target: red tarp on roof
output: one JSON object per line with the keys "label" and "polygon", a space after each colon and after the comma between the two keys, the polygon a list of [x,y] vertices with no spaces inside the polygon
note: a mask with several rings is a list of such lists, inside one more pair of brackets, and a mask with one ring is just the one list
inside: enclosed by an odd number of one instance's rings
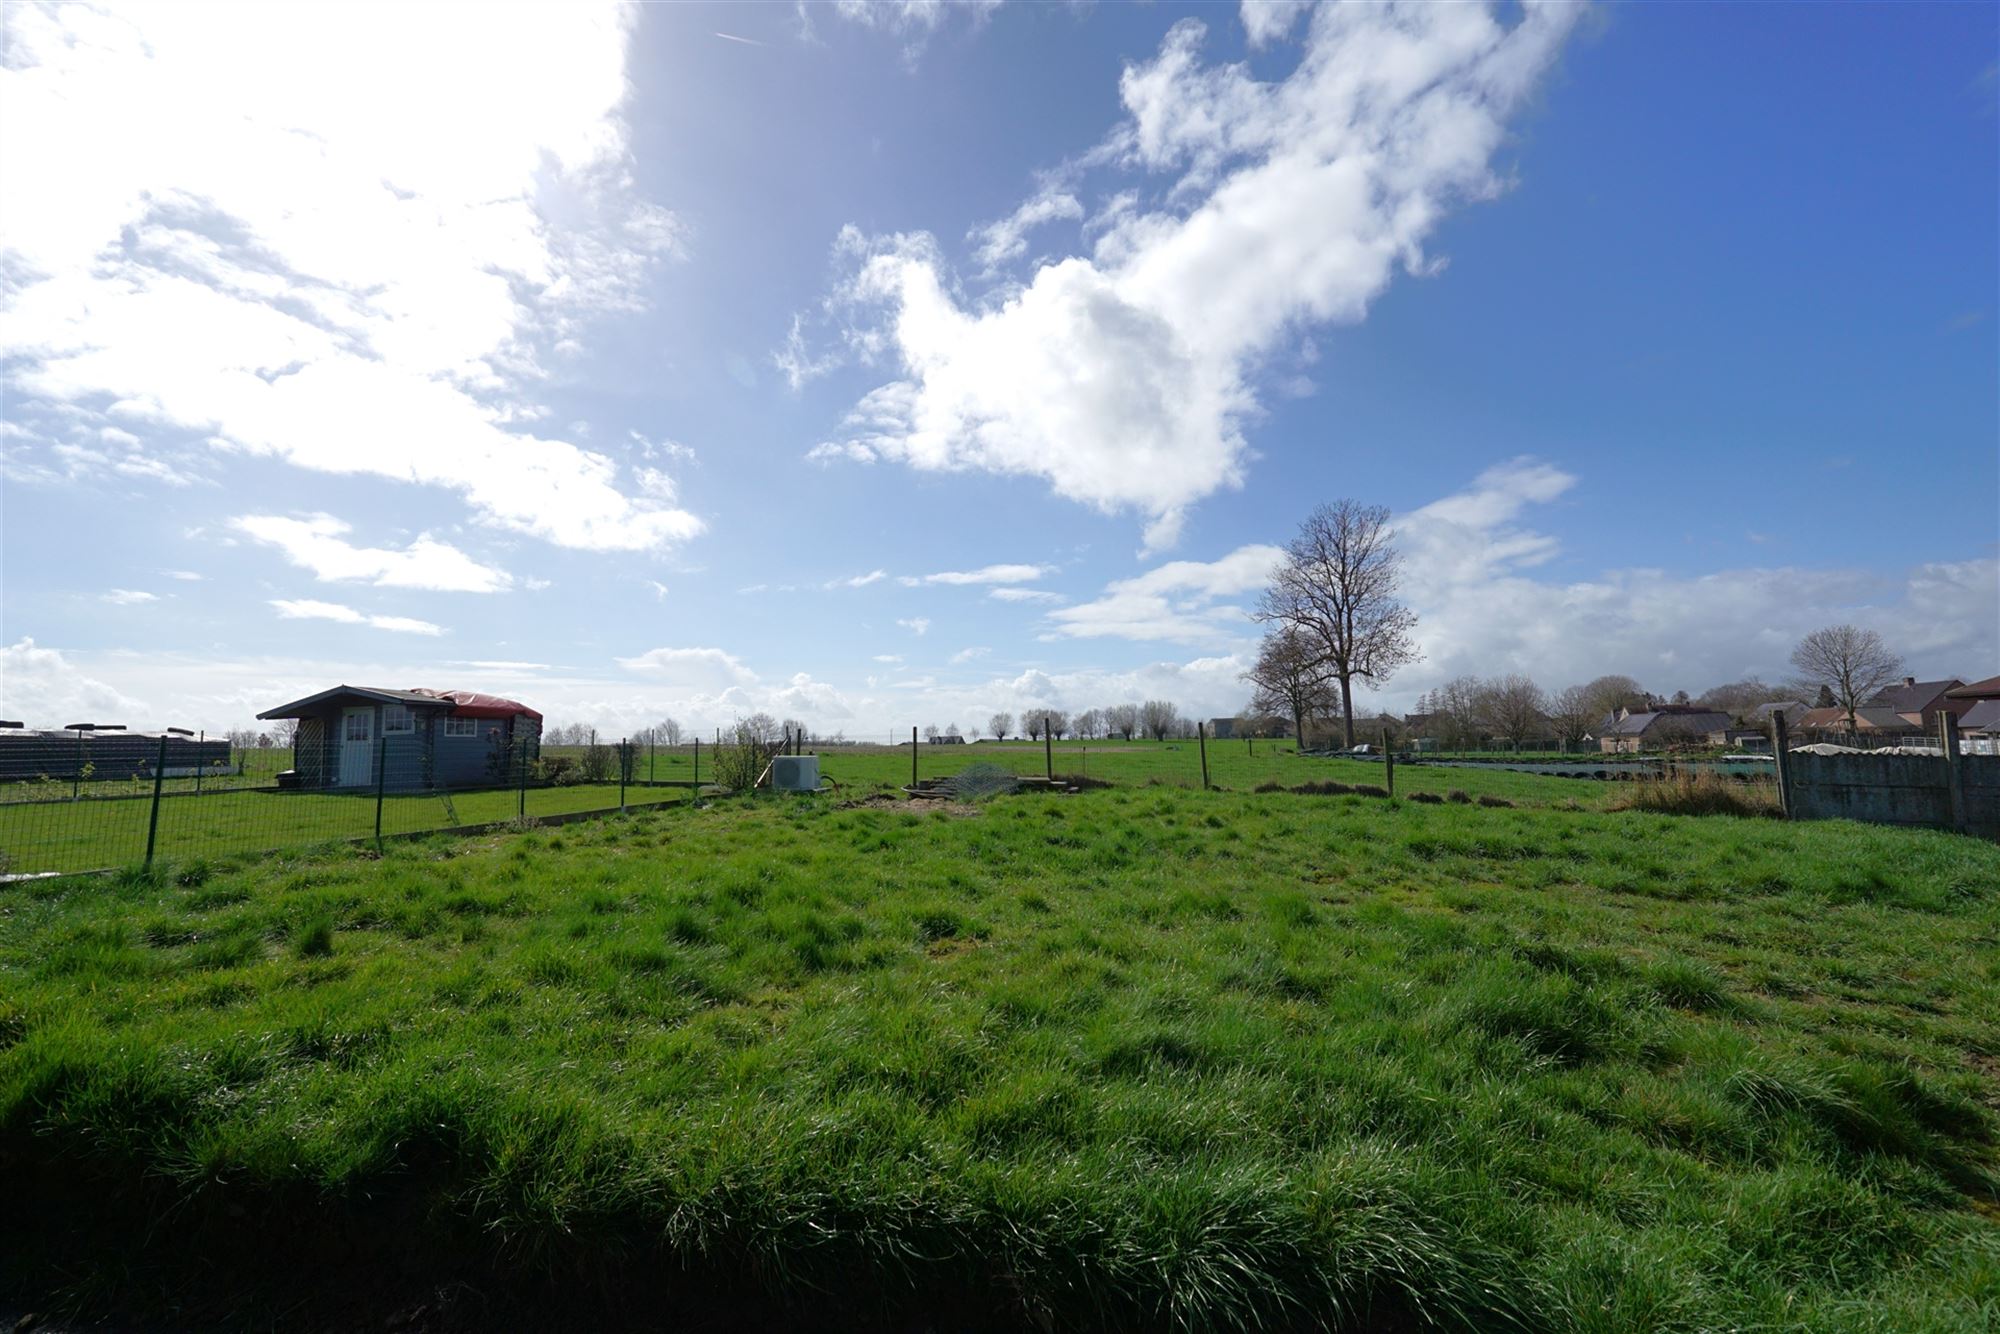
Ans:
{"label": "red tarp on roof", "polygon": [[522,714],[541,722],[542,714],[514,700],[470,691],[456,690],[441,691],[419,688],[411,692],[429,696],[450,702],[454,707],[452,711],[455,716],[478,718],[508,718]]}

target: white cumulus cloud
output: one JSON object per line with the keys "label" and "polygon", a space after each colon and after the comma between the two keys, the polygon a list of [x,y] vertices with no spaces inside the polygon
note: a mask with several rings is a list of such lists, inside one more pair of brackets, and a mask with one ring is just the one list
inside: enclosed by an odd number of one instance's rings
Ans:
{"label": "white cumulus cloud", "polygon": [[323,619],[347,624],[364,625],[383,630],[432,636],[443,634],[442,628],[433,623],[414,618],[366,613],[346,605],[310,599],[275,599],[270,603],[284,619]]}
{"label": "white cumulus cloud", "polygon": [[277,548],[292,564],[311,570],[319,580],[362,582],[380,586],[440,591],[495,592],[511,587],[512,579],[505,571],[482,564],[457,548],[424,534],[402,549],[358,547],[345,539],[352,526],[332,515],[322,513],[299,517],[248,515],[231,519],[232,529]]}
{"label": "white cumulus cloud", "polygon": [[1114,637],[1139,641],[1171,641],[1202,644],[1231,641],[1255,633],[1244,598],[1262,591],[1284,553],[1279,547],[1257,544],[1243,546],[1213,562],[1171,561],[1135,577],[1112,582],[1098,599],[1049,612],[1053,638]]}
{"label": "white cumulus cloud", "polygon": [[572,355],[595,314],[633,306],[641,278],[678,244],[674,218],[636,197],[627,167],[624,60],[633,11],[594,6],[373,9],[304,4],[10,7],[0,46],[0,171],[15,204],[0,213],[0,261],[12,289],[0,313],[0,355],[12,360],[12,413],[81,412],[117,420],[94,453],[72,440],[22,475],[50,480],[101,470],[174,481],[182,472],[131,442],[270,456],[312,471],[372,475],[455,491],[481,521],[593,551],[651,549],[687,540],[703,528],[656,479],[625,479],[618,458],[514,427],[544,414],[526,400],[549,357]]}
{"label": "white cumulus cloud", "polygon": [[1052,572],[1054,567],[1046,565],[1023,563],[998,563],[967,571],[947,571],[918,576],[905,576],[898,581],[906,586],[933,585],[961,586],[974,585],[1011,585],[1032,582]]}
{"label": "white cumulus cloud", "polygon": [[[1204,25],[1191,19],[1174,26],[1152,60],[1126,68],[1119,88],[1128,118],[1078,165],[1136,172],[1155,197],[1115,201],[1090,251],[1042,262],[1027,283],[978,300],[965,296],[933,237],[923,233],[867,237],[850,228],[835,247],[856,269],[835,297],[860,319],[879,314],[873,334],[847,337],[866,359],[888,359],[901,375],[864,396],[839,435],[811,451],[816,459],[889,459],[923,470],[975,470],[1045,477],[1059,494],[1108,512],[1136,511],[1147,519],[1149,548],[1175,542],[1188,506],[1241,481],[1251,454],[1243,427],[1259,410],[1258,369],[1301,326],[1358,321],[1399,270],[1426,271],[1425,242],[1452,208],[1500,188],[1490,164],[1512,114],[1558,54],[1577,12],[1568,4],[1532,4],[1510,17],[1472,4],[1329,5],[1314,11],[1296,71],[1278,82],[1257,81],[1246,66],[1203,62]],[[991,237],[1005,250],[1012,233],[1001,223]],[[1061,216],[1052,199],[1039,213]]]}

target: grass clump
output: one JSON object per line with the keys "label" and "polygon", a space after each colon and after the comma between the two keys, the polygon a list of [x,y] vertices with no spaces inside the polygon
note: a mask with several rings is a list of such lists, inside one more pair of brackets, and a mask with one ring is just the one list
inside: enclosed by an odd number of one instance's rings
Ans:
{"label": "grass clump", "polygon": [[1664,814],[1708,816],[1717,815],[1755,817],[1779,815],[1780,811],[1774,788],[1752,785],[1712,771],[1684,771],[1661,778],[1639,780],[1622,787],[1612,809],[1646,811]]}

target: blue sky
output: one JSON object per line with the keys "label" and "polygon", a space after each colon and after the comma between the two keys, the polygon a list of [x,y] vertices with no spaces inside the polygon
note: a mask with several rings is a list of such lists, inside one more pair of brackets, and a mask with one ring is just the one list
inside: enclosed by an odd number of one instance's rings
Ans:
{"label": "blue sky", "polygon": [[520,9],[467,28],[457,10],[276,7],[9,8],[0,73],[0,444],[0,716],[222,727],[334,681],[490,689],[617,732],[670,715],[704,728],[759,708],[860,737],[1031,707],[1166,697],[1203,716],[1235,711],[1258,631],[1245,617],[1273,552],[1315,502],[1347,495],[1396,512],[1425,659],[1360,704],[1397,709],[1448,676],[1525,671],[1549,688],[1620,670],[1663,692],[1783,672],[1797,637],[1832,621],[1872,625],[1924,676],[2000,671],[2000,195],[1996,11],[1986,6],[1149,7],[913,4]]}

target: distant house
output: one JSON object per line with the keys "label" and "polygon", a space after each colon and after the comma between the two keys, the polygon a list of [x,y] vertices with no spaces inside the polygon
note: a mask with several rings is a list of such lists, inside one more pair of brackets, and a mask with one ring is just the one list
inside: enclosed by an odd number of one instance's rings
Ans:
{"label": "distant house", "polygon": [[1928,730],[1936,725],[1936,714],[1942,710],[1961,714],[1966,707],[1960,700],[1951,698],[1950,691],[1964,687],[1965,683],[1957,678],[1938,681],[1920,682],[1911,677],[1904,677],[1899,685],[1886,688],[1865,702],[1867,707],[1892,711],[1921,730]]}
{"label": "distant house", "polygon": [[1751,710],[1748,719],[1761,727],[1770,728],[1773,713],[1783,711],[1789,724],[1810,711],[1812,706],[1800,700],[1788,700],[1763,703]]}
{"label": "distant house", "polygon": [[1794,737],[1828,739],[1844,736],[1897,737],[1918,735],[1926,729],[1890,707],[1863,707],[1857,709],[1851,727],[1846,709],[1836,706],[1809,710],[1794,720],[1788,715],[1789,730]]}
{"label": "distant house", "polygon": [[[2000,676],[1993,676],[1983,680],[1956,686],[1946,691],[1946,698],[1956,706],[1963,704],[1968,708],[1982,701],[2000,700]],[[1961,722],[1965,715],[1961,711]]]}
{"label": "distant house", "polygon": [[964,736],[955,732],[934,734],[926,738],[928,743],[934,745],[942,745],[965,744]]}
{"label": "distant house", "polygon": [[515,701],[465,690],[403,690],[342,685],[257,714],[259,719],[297,719],[293,765],[298,786],[313,788],[367,788],[380,782],[397,790],[472,786],[505,781],[517,760],[538,755],[543,715]]}
{"label": "distant house", "polygon": [[1594,733],[1602,753],[1624,753],[1663,748],[1676,744],[1709,744],[1710,735],[1727,733],[1733,724],[1729,714],[1696,706],[1660,705],[1643,710],[1619,709],[1600,724]]}

